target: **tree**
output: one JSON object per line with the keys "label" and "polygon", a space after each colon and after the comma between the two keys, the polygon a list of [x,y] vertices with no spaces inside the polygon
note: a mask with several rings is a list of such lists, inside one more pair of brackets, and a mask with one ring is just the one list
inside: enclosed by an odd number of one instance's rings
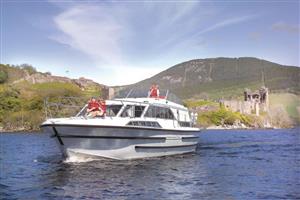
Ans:
{"label": "tree", "polygon": [[32,66],[28,64],[23,64],[22,63],[21,68],[25,70],[30,74],[28,75],[31,75],[37,72],[36,68],[35,68]]}
{"label": "tree", "polygon": [[3,83],[5,83],[7,81],[8,77],[8,75],[6,71],[2,70],[0,70],[0,84]]}

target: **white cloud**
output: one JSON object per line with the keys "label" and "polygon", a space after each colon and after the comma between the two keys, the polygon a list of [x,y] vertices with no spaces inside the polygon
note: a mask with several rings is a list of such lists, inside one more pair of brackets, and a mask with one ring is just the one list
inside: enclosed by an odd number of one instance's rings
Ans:
{"label": "white cloud", "polygon": [[67,10],[59,15],[55,17],[54,21],[60,31],[64,34],[52,37],[59,42],[66,44],[70,46],[75,49],[79,50],[83,52],[92,58],[99,63],[104,64],[109,64],[122,65],[122,59],[121,54],[120,42],[122,31],[122,25],[116,21],[109,17],[109,13],[107,9],[102,7],[80,6],[76,6]]}
{"label": "white cloud", "polygon": [[224,27],[240,23],[254,19],[254,18],[258,16],[256,15],[249,15],[245,16],[242,16],[226,19],[211,26],[199,32],[198,34],[201,34],[216,30]]}
{"label": "white cloud", "polygon": [[[142,3],[128,2],[125,5],[121,2],[116,3],[106,2],[73,3],[68,6],[61,6],[62,12],[53,19],[57,30],[60,31],[56,35],[52,35],[51,39],[66,45],[83,53],[92,59],[97,68],[108,70],[112,72],[101,78],[102,83],[111,85],[118,84],[122,84],[139,81],[169,66],[162,66],[158,63],[163,59],[185,54],[186,49],[190,49],[201,48],[200,42],[204,40],[202,34],[222,28],[231,25],[241,23],[254,18],[255,16],[246,16],[227,19],[217,23],[202,30],[198,27],[205,27],[206,24],[211,24],[211,18],[215,19],[217,13],[212,6],[201,6],[201,2],[194,1],[190,2],[143,2]],[[149,66],[150,61],[153,67],[151,68],[141,66]],[[126,74],[130,74],[135,76],[126,76]]]}

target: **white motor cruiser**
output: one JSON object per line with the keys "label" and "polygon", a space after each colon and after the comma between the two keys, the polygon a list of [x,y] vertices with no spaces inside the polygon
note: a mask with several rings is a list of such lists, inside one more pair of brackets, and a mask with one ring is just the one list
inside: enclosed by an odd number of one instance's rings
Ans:
{"label": "white motor cruiser", "polygon": [[133,97],[128,95],[124,98],[116,98],[112,100],[106,100],[106,115],[103,117],[90,118],[86,116],[87,104],[75,117],[65,118],[51,118],[42,123],[41,127],[43,131],[48,133],[55,138],[61,150],[65,156],[70,157],[74,156],[101,157],[121,160],[172,155],[193,152],[196,150],[200,130],[194,127],[196,115],[189,112],[187,108],[178,102],[176,103],[168,98],[168,92],[165,97],[153,98],[147,97],[147,93],[144,97]]}

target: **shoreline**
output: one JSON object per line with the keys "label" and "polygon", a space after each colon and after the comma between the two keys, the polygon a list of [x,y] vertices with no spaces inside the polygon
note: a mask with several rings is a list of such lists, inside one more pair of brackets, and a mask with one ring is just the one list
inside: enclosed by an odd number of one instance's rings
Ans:
{"label": "shoreline", "polygon": [[[285,128],[277,127],[253,127],[237,126],[209,126],[204,129],[209,130],[256,130],[260,129],[264,130],[283,129]],[[290,128],[294,128],[292,127],[287,127]]]}

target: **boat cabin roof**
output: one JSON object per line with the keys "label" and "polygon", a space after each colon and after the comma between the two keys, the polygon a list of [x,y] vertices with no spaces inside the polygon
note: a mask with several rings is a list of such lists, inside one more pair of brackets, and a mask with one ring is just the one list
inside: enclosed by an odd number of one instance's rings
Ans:
{"label": "boat cabin roof", "polygon": [[116,94],[115,95],[113,99],[130,99],[136,101],[149,101],[146,103],[155,103],[153,102],[165,103],[162,101],[157,101],[157,99],[162,100],[167,100],[168,102],[172,102],[178,105],[183,105],[183,102],[174,94],[168,90],[164,89],[159,89],[159,97],[157,98],[149,98],[149,91],[148,89],[138,88],[134,88],[130,89],[125,89],[121,91],[120,91]]}
{"label": "boat cabin roof", "polygon": [[178,109],[183,110],[187,110],[187,108],[182,105],[178,104],[168,100],[160,98],[118,98],[116,99],[110,100],[106,100],[106,104],[109,105],[125,105],[123,104],[130,105],[151,105],[165,107],[169,107]]}

